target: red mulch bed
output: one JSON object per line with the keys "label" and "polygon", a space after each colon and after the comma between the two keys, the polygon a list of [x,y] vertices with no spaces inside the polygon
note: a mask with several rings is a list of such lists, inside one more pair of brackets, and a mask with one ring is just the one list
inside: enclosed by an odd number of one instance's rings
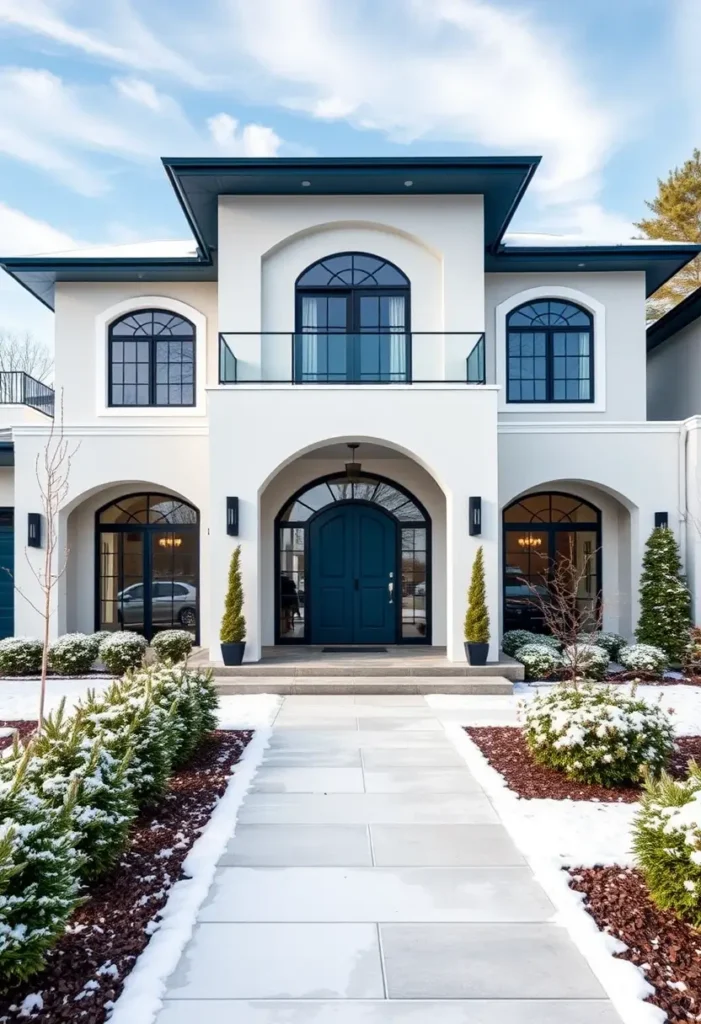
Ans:
{"label": "red mulch bed", "polygon": [[[641,788],[633,786],[610,788],[573,781],[557,770],[536,763],[529,751],[523,733],[519,728],[508,726],[493,727],[466,727],[465,731],[477,745],[488,761],[505,779],[509,788],[522,798],[614,802],[636,802],[640,797]],[[678,749],[673,756],[670,772],[678,778],[686,777],[688,760],[695,759],[701,762],[701,736],[678,737],[676,741]]]}
{"label": "red mulch bed", "polygon": [[[642,876],[635,870],[616,867],[572,868],[571,887],[585,895],[585,906],[601,930],[611,933],[625,943],[628,949],[617,955],[641,968],[656,992],[647,999],[668,1014],[668,1024],[684,1024],[701,1018],[701,933],[678,919],[672,913],[658,909],[652,902]],[[679,991],[679,982],[687,987]]]}
{"label": "red mulch bed", "polygon": [[[112,1002],[116,1000],[135,961],[149,941],[153,921],[166,902],[169,888],[183,876],[182,862],[210,816],[217,799],[223,794],[234,766],[254,733],[247,731],[216,731],[204,742],[190,763],[172,777],[165,799],[136,820],[128,847],[117,869],[90,890],[88,901],[76,911],[67,932],[47,957],[46,970],[0,995],[0,1021],[24,1020],[18,1012],[27,994],[41,993],[44,1007],[30,1019],[52,1024],[79,1021],[83,1024],[104,1024]],[[97,988],[84,989],[87,982],[99,984]]]}
{"label": "red mulch bed", "polygon": [[[35,718],[34,720],[0,720],[0,728],[13,728],[18,731],[20,739],[27,738],[36,728],[37,722]],[[0,736],[0,751],[11,746],[13,741],[14,736]]]}

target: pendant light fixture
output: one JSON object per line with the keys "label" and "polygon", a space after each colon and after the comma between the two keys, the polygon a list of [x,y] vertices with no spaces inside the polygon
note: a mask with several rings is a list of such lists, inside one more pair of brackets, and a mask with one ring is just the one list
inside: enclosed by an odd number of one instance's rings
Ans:
{"label": "pendant light fixture", "polygon": [[359,480],[361,475],[361,463],[355,461],[355,452],[359,446],[358,442],[347,443],[347,447],[351,450],[351,462],[345,464],[346,474],[349,481],[354,482]]}

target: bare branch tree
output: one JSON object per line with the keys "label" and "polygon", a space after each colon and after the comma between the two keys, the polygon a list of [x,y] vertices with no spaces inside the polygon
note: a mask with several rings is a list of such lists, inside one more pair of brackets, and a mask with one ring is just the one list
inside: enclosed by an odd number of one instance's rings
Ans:
{"label": "bare branch tree", "polygon": [[[596,551],[580,553],[578,560],[574,537],[569,537],[569,554],[558,553],[554,560],[547,559],[541,577],[542,582],[535,586],[527,577],[520,580],[528,587],[548,632],[565,648],[569,649],[567,669],[576,685],[577,679],[584,674],[584,660],[581,649],[581,635],[600,631],[602,623],[602,604],[600,591],[593,595],[588,592]],[[586,596],[584,601],[581,596],[583,592]]]}
{"label": "bare branch tree", "polygon": [[43,647],[38,718],[38,730],[42,728],[44,720],[51,615],[53,611],[52,602],[55,588],[66,570],[70,550],[68,546],[60,564],[55,564],[58,542],[59,513],[68,495],[72,461],[80,445],[71,448],[64,436],[63,407],[63,390],[59,395],[58,420],[52,419],[48,438],[43,448],[36,456],[35,468],[44,525],[43,536],[43,558],[39,568],[32,564],[27,546],[25,549],[25,558],[43,596],[38,606],[15,582],[15,588],[43,620]]}
{"label": "bare branch tree", "polygon": [[43,382],[47,381],[53,374],[53,358],[50,349],[42,342],[37,339],[29,332],[14,332],[0,328],[0,371],[23,371],[37,380]]}

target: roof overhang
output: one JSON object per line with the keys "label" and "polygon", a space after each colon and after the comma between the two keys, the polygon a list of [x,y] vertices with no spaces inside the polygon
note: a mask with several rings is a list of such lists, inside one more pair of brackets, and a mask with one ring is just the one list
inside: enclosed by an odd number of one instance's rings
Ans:
{"label": "roof overhang", "polygon": [[651,295],[691,260],[701,253],[701,246],[688,244],[636,244],[632,245],[554,246],[502,246],[494,253],[487,253],[485,266],[486,272],[499,273],[617,272],[634,271],[645,273],[646,295]]}
{"label": "roof overhang", "polygon": [[482,195],[484,199],[484,228],[486,249],[497,247],[540,161],[540,157],[474,157],[376,158],[305,158],[227,159],[163,158],[164,166],[195,237],[204,252],[210,252],[218,247],[218,196],[244,196],[417,195]]}
{"label": "roof overhang", "polygon": [[689,325],[701,316],[701,287],[691,293],[659,319],[649,326],[647,333],[647,351],[649,352],[655,349],[669,338]]}

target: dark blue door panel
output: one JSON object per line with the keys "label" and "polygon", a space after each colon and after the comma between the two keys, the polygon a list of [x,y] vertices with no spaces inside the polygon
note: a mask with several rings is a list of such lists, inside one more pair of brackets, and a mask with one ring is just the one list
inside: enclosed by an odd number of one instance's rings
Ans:
{"label": "dark blue door panel", "polygon": [[14,527],[7,525],[0,525],[0,639],[13,635],[14,626]]}
{"label": "dark blue door panel", "polygon": [[329,508],[313,520],[310,527],[310,587],[311,642],[315,644],[372,643],[394,643],[396,638],[396,592],[388,585],[396,580],[397,529],[394,520],[375,508],[348,504]]}

